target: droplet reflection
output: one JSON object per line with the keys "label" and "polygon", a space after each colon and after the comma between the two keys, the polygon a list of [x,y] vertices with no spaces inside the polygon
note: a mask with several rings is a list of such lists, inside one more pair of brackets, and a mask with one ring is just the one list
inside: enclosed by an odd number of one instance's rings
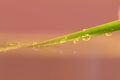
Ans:
{"label": "droplet reflection", "polygon": [[106,36],[112,36],[112,33],[110,31],[109,33],[105,33]]}
{"label": "droplet reflection", "polygon": [[87,34],[86,34],[82,36],[82,40],[85,41],[87,41],[91,39],[91,35]]}

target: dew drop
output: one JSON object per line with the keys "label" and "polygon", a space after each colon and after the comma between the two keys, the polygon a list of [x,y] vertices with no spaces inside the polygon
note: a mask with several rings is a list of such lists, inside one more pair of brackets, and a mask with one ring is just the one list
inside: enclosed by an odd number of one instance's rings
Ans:
{"label": "dew drop", "polygon": [[33,42],[32,45],[36,45],[37,43],[38,42]]}
{"label": "dew drop", "polygon": [[21,42],[16,42],[14,43],[8,43],[4,46],[7,47],[12,47],[10,48],[14,47],[15,48],[16,47],[17,48],[27,45]]}
{"label": "dew drop", "polygon": [[67,37],[66,37],[60,41],[61,44],[66,42]]}
{"label": "dew drop", "polygon": [[72,42],[75,44],[77,44],[77,43],[79,40],[80,39],[76,39]]}
{"label": "dew drop", "polygon": [[7,47],[13,47],[17,45],[17,43],[8,43],[4,45]]}
{"label": "dew drop", "polygon": [[82,36],[82,40],[85,41],[89,41],[91,38],[92,37],[88,34],[86,34]]}
{"label": "dew drop", "polygon": [[111,36],[112,34],[110,31],[109,33],[105,33],[106,36]]}
{"label": "dew drop", "polygon": [[15,46],[15,44],[9,43],[11,44],[6,44],[6,46]]}
{"label": "dew drop", "polygon": [[65,40],[61,40],[60,42],[61,44],[67,42]]}
{"label": "dew drop", "polygon": [[76,40],[74,40],[73,43],[76,44],[77,44]]}

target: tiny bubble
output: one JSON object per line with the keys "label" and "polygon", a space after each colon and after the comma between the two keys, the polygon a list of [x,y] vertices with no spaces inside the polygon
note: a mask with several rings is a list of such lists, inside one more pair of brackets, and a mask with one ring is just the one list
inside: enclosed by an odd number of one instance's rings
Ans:
{"label": "tiny bubble", "polygon": [[6,43],[5,46],[8,47],[12,47],[18,45],[17,43]]}
{"label": "tiny bubble", "polygon": [[61,44],[66,42],[67,37],[66,37],[60,41]]}
{"label": "tiny bubble", "polygon": [[72,42],[75,44],[77,44],[77,43],[79,40],[80,39],[76,39]]}
{"label": "tiny bubble", "polygon": [[61,40],[60,42],[61,44],[67,42],[65,40]]}
{"label": "tiny bubble", "polygon": [[82,36],[82,40],[85,41],[87,41],[91,39],[91,36],[88,34],[86,34]]}
{"label": "tiny bubble", "polygon": [[32,45],[36,45],[37,43],[38,42],[33,42]]}
{"label": "tiny bubble", "polygon": [[112,34],[110,31],[109,33],[105,33],[106,36],[111,36]]}

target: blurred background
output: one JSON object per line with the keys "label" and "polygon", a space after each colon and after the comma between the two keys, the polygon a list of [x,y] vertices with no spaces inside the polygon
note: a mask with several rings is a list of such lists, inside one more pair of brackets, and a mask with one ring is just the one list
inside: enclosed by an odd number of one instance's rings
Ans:
{"label": "blurred background", "polygon": [[[119,70],[120,64],[120,35],[119,37],[120,32],[115,32],[112,36],[108,37],[104,35],[97,37],[95,37],[90,40],[86,42],[81,40],[75,45],[71,42],[66,43],[53,46],[46,47],[33,50],[31,49],[21,49],[10,51],[4,52],[0,52],[0,80],[120,80],[120,68]],[[72,32],[79,31],[84,28],[87,28],[101,24],[115,20],[119,19],[119,13],[120,0],[0,0],[0,44],[1,48],[7,42],[14,42],[23,41],[27,42],[40,41],[52,38]]]}
{"label": "blurred background", "polygon": [[82,28],[89,27],[103,23],[118,19],[118,11],[119,1],[117,0],[73,0],[50,0],[27,0],[0,0],[0,31],[3,32],[19,32],[21,33],[26,32],[24,33],[31,32],[48,32],[52,33],[61,32],[69,32],[78,31],[82,29]]}

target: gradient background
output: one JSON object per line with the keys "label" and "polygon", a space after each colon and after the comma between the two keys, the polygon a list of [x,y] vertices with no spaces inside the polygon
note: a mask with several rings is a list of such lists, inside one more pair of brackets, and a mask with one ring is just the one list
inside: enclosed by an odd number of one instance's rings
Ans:
{"label": "gradient background", "polygon": [[78,31],[82,28],[100,24],[105,22],[109,22],[110,21],[115,20],[118,18],[117,14],[118,10],[119,2],[118,0],[56,0],[33,0],[0,0],[0,31],[13,32],[21,32],[19,33],[26,32],[47,32],[51,31],[52,32],[56,32],[60,31],[64,32],[69,31]]}
{"label": "gradient background", "polygon": [[[120,80],[120,52],[120,38],[119,36],[120,32],[116,32],[110,37],[102,36],[96,37],[87,42],[81,41],[76,45],[71,42],[67,43],[40,49],[36,51],[29,49],[22,49],[6,52],[0,52],[0,80]],[[0,0],[0,46],[3,46],[6,42],[23,41],[27,41],[27,42],[43,40],[55,37],[61,35],[69,33],[93,26],[112,21],[118,19],[118,9],[120,4],[120,0]]]}

